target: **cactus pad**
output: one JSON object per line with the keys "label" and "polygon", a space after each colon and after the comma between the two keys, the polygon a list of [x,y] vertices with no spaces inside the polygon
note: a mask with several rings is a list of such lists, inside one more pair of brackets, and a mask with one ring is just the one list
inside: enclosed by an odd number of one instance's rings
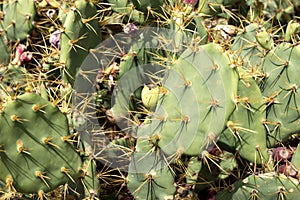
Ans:
{"label": "cactus pad", "polygon": [[17,97],[6,104],[1,114],[0,121],[1,128],[0,133],[1,155],[1,166],[5,165],[5,170],[1,172],[0,179],[7,182],[10,178],[14,188],[19,192],[26,193],[35,193],[51,191],[62,184],[73,181],[80,175],[79,171],[82,163],[79,155],[74,149],[73,145],[67,141],[71,139],[68,130],[68,124],[66,116],[60,112],[58,108],[48,101],[34,93],[26,93]]}

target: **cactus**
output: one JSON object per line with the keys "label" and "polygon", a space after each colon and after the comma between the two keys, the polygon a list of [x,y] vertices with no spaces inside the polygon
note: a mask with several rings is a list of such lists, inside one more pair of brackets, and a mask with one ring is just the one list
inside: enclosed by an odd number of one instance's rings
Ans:
{"label": "cactus", "polygon": [[34,27],[34,22],[36,15],[35,3],[31,0],[18,0],[16,1],[10,1],[6,3],[5,2],[3,6],[4,16],[4,25],[7,35],[8,40],[16,41],[19,40],[23,40],[27,38],[30,34]]}
{"label": "cactus", "polygon": [[6,67],[2,67],[0,70],[1,70],[1,75],[2,79],[0,84],[5,94],[6,95],[2,94],[3,98],[5,96],[14,96],[18,94],[23,94],[21,93],[25,92],[27,84],[26,79],[26,75],[27,73],[25,68],[15,65],[10,64]]}
{"label": "cactus", "polygon": [[[33,93],[26,93],[11,100],[5,105],[0,117],[1,131],[1,137],[0,141],[1,147],[1,165],[5,166],[1,174],[1,180],[6,182],[7,186],[15,189],[19,192],[27,194],[33,193],[38,194],[53,190],[60,185],[65,183],[74,181],[79,176],[82,163],[81,158],[74,148],[72,143],[68,142],[72,140],[72,135],[69,135],[67,118],[52,103]],[[54,162],[49,162],[51,160]]]}
{"label": "cactus", "polygon": [[238,1],[234,0],[220,0],[204,1],[200,0],[198,4],[197,11],[200,13],[210,16],[216,16],[228,18],[230,17],[230,13],[226,12],[233,7],[238,4]]}
{"label": "cactus", "polygon": [[273,0],[275,1],[270,1],[264,2],[263,14],[268,17],[272,17],[275,16],[277,20],[284,21],[282,20],[287,21],[291,20],[294,13],[294,6],[292,2],[288,0]]}
{"label": "cactus", "polygon": [[234,42],[231,47],[231,49],[238,57],[241,61],[244,67],[248,68],[251,67],[254,69],[256,69],[260,66],[263,61],[264,54],[265,52],[264,48],[260,45],[258,43],[256,36],[259,30],[265,32],[265,28],[260,26],[258,23],[251,23],[245,27],[243,31],[238,34],[235,38]]}
{"label": "cactus", "polygon": [[83,0],[78,0],[75,4],[70,10],[68,14],[64,23],[64,29],[61,35],[60,47],[61,46],[60,62],[63,67],[62,72],[63,77],[64,81],[70,83],[72,86],[79,71],[81,65],[83,61],[88,54],[90,49],[93,48],[101,42],[101,38],[100,25],[97,19],[97,9],[91,2]]}
{"label": "cactus", "polygon": [[[116,92],[115,96],[112,96],[112,107],[109,111],[110,114],[119,125],[123,124],[130,123],[128,119],[131,114],[132,108],[137,107],[132,105],[132,94],[136,94],[133,96],[141,96],[141,90],[144,84],[149,84],[159,82],[164,72],[164,67],[157,64],[150,63],[153,58],[149,55],[148,50],[150,53],[158,42],[153,36],[153,29],[149,29],[150,34],[147,30],[141,33],[141,37],[145,38],[145,40],[139,40],[133,43],[130,49],[121,58],[120,64],[118,66],[118,72],[115,78],[118,83],[115,88],[115,91],[119,91],[121,92]],[[105,71],[110,71],[105,69],[104,74],[105,76]],[[127,87],[122,87],[125,85]]]}
{"label": "cactus", "polygon": [[298,106],[298,99],[296,94],[299,83],[298,78],[294,77],[293,74],[297,74],[298,69],[297,58],[299,55],[299,46],[286,43],[281,43],[266,55],[263,65],[263,70],[266,76],[261,87],[266,103],[267,121],[264,123],[267,125],[268,133],[268,146],[274,146],[276,143],[285,141],[290,135],[299,131],[298,124],[299,115]]}
{"label": "cactus", "polygon": [[118,0],[109,0],[109,3],[111,3],[111,8],[122,15],[128,15],[130,19],[132,19],[140,23],[144,23],[145,21],[146,16],[141,11],[135,10],[134,6],[131,0],[120,1]]}
{"label": "cactus", "polygon": [[229,152],[222,152],[219,156],[220,160],[221,160],[219,165],[220,167],[220,173],[218,177],[221,179],[225,179],[229,177],[229,175],[231,175],[234,169],[238,167],[237,161],[236,160],[236,156],[233,154]]}
{"label": "cactus", "polygon": [[132,2],[136,9],[142,11],[146,16],[150,14],[152,13],[150,12],[155,12],[159,13],[162,12],[162,8],[167,1],[163,0],[152,1],[148,0],[132,0]]}
{"label": "cactus", "polygon": [[236,158],[232,153],[224,151],[219,151],[221,150],[215,148],[210,152],[204,151],[201,156],[201,159],[196,157],[192,157],[189,161],[185,174],[186,174],[186,183],[192,186],[195,192],[203,191],[205,189],[211,187],[216,184],[222,180],[224,180],[230,176],[238,166]]}
{"label": "cactus", "polygon": [[235,97],[236,107],[233,113],[230,117],[227,123],[227,128],[221,135],[218,142],[221,146],[228,150],[233,149],[237,150],[241,156],[251,162],[262,164],[267,158],[266,142],[267,136],[264,123],[266,119],[265,102],[263,101],[263,97],[259,88],[257,84],[253,78],[245,70],[239,69],[239,73],[240,79],[238,85],[238,95]]}
{"label": "cactus", "polygon": [[300,144],[298,144],[293,156],[291,160],[291,164],[297,169],[298,172],[300,168],[300,156],[299,158],[300,151],[300,147],[299,149]]}
{"label": "cactus", "polygon": [[7,40],[6,35],[3,29],[2,23],[0,23],[0,28],[1,26],[0,33],[0,63],[5,64],[7,64],[9,62],[10,58],[10,54],[8,46],[8,44]]}
{"label": "cactus", "polygon": [[170,168],[165,162],[159,151],[152,151],[154,145],[150,143],[147,139],[141,138],[137,140],[136,149],[132,156],[131,161],[129,165],[129,169],[127,179],[127,186],[136,199],[172,199],[176,189],[174,185],[174,177]]}
{"label": "cactus", "polygon": [[[299,2],[295,0],[249,0],[245,1],[233,0],[107,0],[78,0],[74,1],[54,0],[5,0],[0,3],[0,167],[0,199],[41,199],[45,198],[112,199],[228,199],[297,199],[299,182],[294,179],[299,176],[299,148],[294,146],[299,144],[298,80]],[[80,93],[89,85],[90,89],[85,94]],[[111,39],[102,42],[102,37]]]}
{"label": "cactus", "polygon": [[299,36],[297,34],[299,33],[299,29],[300,25],[299,23],[293,20],[291,20],[288,24],[286,29],[285,38],[284,36],[285,41],[290,42],[295,42],[299,40]]}
{"label": "cactus", "polygon": [[98,179],[96,166],[96,161],[92,159],[86,158],[85,157],[83,165],[81,169],[81,174],[76,181],[76,183],[73,182],[69,183],[69,187],[74,189],[74,195],[79,198],[82,199],[84,198],[95,199],[99,197],[100,188],[99,183],[100,183]]}
{"label": "cactus", "polygon": [[[237,89],[237,77],[235,72],[230,66],[229,58],[221,52],[218,46],[214,44],[210,44],[199,47],[199,50],[187,49],[181,56],[170,68],[166,73],[162,86],[167,90],[159,100],[157,106],[154,117],[151,121],[150,135],[157,135],[158,139],[157,144],[166,155],[171,155],[181,152],[190,155],[198,155],[204,150],[212,145],[222,131],[234,107],[233,98]],[[174,106],[182,110],[173,110]],[[222,78],[227,77],[226,81]]]}
{"label": "cactus", "polygon": [[142,90],[141,96],[143,104],[148,110],[153,109],[156,105],[159,98],[159,96],[162,92],[160,88],[161,87],[155,86],[151,86],[153,85],[147,86],[149,85],[144,85],[143,89]]}
{"label": "cactus", "polygon": [[199,177],[199,172],[201,171],[202,167],[202,161],[197,157],[192,157],[189,161],[186,172],[186,183],[189,184],[193,184],[193,185],[197,183],[198,175]]}
{"label": "cactus", "polygon": [[266,174],[251,175],[242,180],[236,182],[228,188],[218,193],[215,198],[217,200],[225,200],[255,199],[263,199],[270,200],[281,199],[285,199],[290,200],[298,198],[300,190],[299,189],[299,183],[297,179],[291,178],[281,174],[279,175],[272,173],[264,173]]}
{"label": "cactus", "polygon": [[274,41],[270,34],[271,33],[269,33],[265,30],[261,30],[257,32],[255,36],[257,41],[260,45],[262,47],[267,50],[271,50],[274,46]]}

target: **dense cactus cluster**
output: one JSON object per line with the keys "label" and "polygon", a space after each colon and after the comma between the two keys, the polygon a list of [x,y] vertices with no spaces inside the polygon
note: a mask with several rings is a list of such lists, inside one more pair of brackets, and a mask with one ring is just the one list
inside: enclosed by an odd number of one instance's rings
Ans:
{"label": "dense cactus cluster", "polygon": [[182,199],[296,199],[299,195],[300,150],[299,146],[300,118],[298,88],[300,84],[298,76],[299,41],[300,25],[299,21],[300,5],[297,0],[156,0],[3,0],[0,6],[0,199],[157,199],[161,200]]}

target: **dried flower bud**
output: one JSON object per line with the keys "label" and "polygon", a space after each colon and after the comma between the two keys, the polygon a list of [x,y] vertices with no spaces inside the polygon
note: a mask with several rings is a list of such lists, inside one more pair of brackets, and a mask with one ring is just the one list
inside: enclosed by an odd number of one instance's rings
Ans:
{"label": "dried flower bud", "polygon": [[21,64],[25,64],[31,61],[32,57],[32,53],[27,51],[26,51],[22,53],[20,57],[20,60]]}
{"label": "dried flower bud", "polygon": [[124,33],[129,34],[133,34],[137,32],[138,28],[135,24],[131,23],[130,23],[126,25],[125,26],[123,29]]}
{"label": "dried flower bud", "polygon": [[53,46],[58,49],[60,49],[60,39],[61,31],[59,30],[57,30],[53,32],[50,36],[49,41],[51,44]]}
{"label": "dried flower bud", "polygon": [[13,59],[12,64],[16,65],[20,65],[18,66],[28,63],[32,58],[32,53],[31,53],[26,50],[26,46],[22,44],[21,44],[16,47],[16,51],[14,61]]}
{"label": "dried flower bud", "polygon": [[283,147],[277,147],[273,152],[273,158],[277,161],[285,161],[291,158],[293,154],[293,151],[290,149]]}

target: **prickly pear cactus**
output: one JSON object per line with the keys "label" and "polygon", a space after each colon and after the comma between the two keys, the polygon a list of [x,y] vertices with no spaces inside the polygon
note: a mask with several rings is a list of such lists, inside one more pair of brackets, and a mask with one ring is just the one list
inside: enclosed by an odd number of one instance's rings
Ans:
{"label": "prickly pear cactus", "polygon": [[7,38],[12,41],[23,40],[30,36],[30,33],[34,27],[34,22],[36,15],[36,13],[35,2],[31,0],[18,0],[14,1],[10,0],[5,2],[3,6],[4,16],[4,27],[7,34]]}
{"label": "prickly pear cactus", "polygon": [[62,34],[61,32],[61,39],[60,43],[61,47],[60,62],[63,67],[62,72],[65,81],[73,84],[76,76],[79,71],[81,65],[85,58],[88,54],[90,49],[93,48],[101,42],[101,36],[100,25],[97,19],[97,10],[94,4],[89,1],[80,0],[75,2],[75,4],[68,13],[64,23],[64,29]]}
{"label": "prickly pear cactus", "polygon": [[174,185],[174,175],[169,167],[165,162],[158,151],[152,151],[154,147],[148,140],[143,138],[144,139],[138,139],[135,151],[132,156],[129,168],[127,179],[127,186],[136,199],[172,199],[176,189]]}
{"label": "prickly pear cactus", "polygon": [[123,15],[125,15],[129,14],[130,18],[138,22],[143,23],[145,21],[145,17],[143,13],[140,11],[135,10],[133,5],[131,1],[129,0],[122,1],[116,0],[109,0],[110,5],[111,3],[111,8],[117,12]]}
{"label": "prickly pear cactus", "polygon": [[254,163],[258,163],[262,164],[267,158],[267,150],[266,143],[267,135],[264,123],[266,119],[265,102],[263,101],[263,97],[259,88],[257,84],[250,74],[243,70],[239,68],[239,73],[240,79],[239,79],[237,96],[235,98],[235,102],[236,106],[234,112],[230,117],[227,123],[227,128],[221,135],[218,142],[223,147],[229,150],[233,148],[238,151],[241,156],[249,161]]}
{"label": "prickly pear cactus", "polygon": [[220,134],[224,128],[229,117],[234,108],[233,96],[236,96],[237,86],[237,73],[231,68],[229,59],[225,53],[221,51],[219,46],[215,44],[209,44],[193,49],[187,49],[174,64],[170,66],[165,75],[162,85],[166,90],[158,101],[154,116],[151,120],[149,135],[155,136],[157,144],[166,155],[171,155],[180,152],[190,155],[198,155],[204,150],[210,147]]}
{"label": "prickly pear cactus", "polygon": [[1,21],[0,23],[0,63],[7,64],[9,62],[10,58],[10,54],[8,46],[8,43],[5,32],[4,32]]}
{"label": "prickly pear cactus", "polygon": [[1,137],[0,142],[1,152],[0,150],[1,161],[1,170],[0,179],[5,182],[10,187],[20,192],[27,194],[34,193],[39,195],[52,190],[62,184],[69,182],[74,182],[80,174],[80,171],[82,163],[81,158],[75,150],[73,146],[73,136],[69,134],[67,118],[55,105],[36,94],[32,93],[25,93],[25,94],[15,97],[8,101],[1,113],[0,120],[1,128],[0,133]]}
{"label": "prickly pear cactus", "polygon": [[299,32],[300,25],[297,21],[291,20],[288,24],[286,29],[285,38],[284,36],[285,41],[290,42],[295,42],[299,40],[299,36],[297,35]]}
{"label": "prickly pear cactus", "polygon": [[297,169],[298,172],[300,169],[300,150],[299,146],[300,148],[300,142],[297,146],[296,151],[295,151],[293,156],[291,160],[291,164]]}
{"label": "prickly pear cactus", "polygon": [[298,180],[293,178],[287,177],[282,174],[278,175],[274,173],[268,173],[264,174],[252,175],[244,179],[236,182],[228,188],[218,193],[215,198],[217,200],[228,200],[255,199],[261,199],[272,200],[283,199],[290,200],[297,199],[300,193],[299,182]]}
{"label": "prickly pear cactus", "polygon": [[148,15],[152,12],[158,12],[156,13],[162,12],[162,8],[165,2],[166,3],[168,2],[164,0],[151,1],[149,0],[132,0],[133,4],[135,7],[137,9],[143,12],[147,15]]}
{"label": "prickly pear cactus", "polygon": [[16,95],[24,92],[26,87],[27,82],[26,81],[26,69],[22,67],[15,65],[10,64],[6,67],[4,67],[0,68],[1,77],[2,79],[0,84],[3,90],[4,88],[6,95],[5,95],[2,94],[2,96],[6,96],[7,95],[10,96],[14,96]]}
{"label": "prickly pear cactus", "polygon": [[235,38],[233,43],[231,47],[231,49],[234,53],[241,60],[243,65],[247,68],[251,67],[255,69],[257,69],[259,65],[260,66],[263,61],[264,53],[264,49],[258,42],[256,36],[259,31],[265,31],[265,27],[260,27],[260,24],[256,23],[252,23],[248,25],[235,37]]}
{"label": "prickly pear cactus", "polygon": [[285,141],[288,137],[294,133],[299,132],[299,125],[298,125],[300,114],[298,108],[299,98],[297,94],[299,84],[299,79],[295,75],[299,73],[299,68],[297,64],[297,61],[300,54],[300,48],[298,45],[294,45],[287,43],[281,43],[266,55],[263,65],[263,70],[267,77],[263,80],[262,89],[262,93],[265,98],[267,119],[265,123],[267,125],[268,133],[268,146],[273,146],[279,142]]}

